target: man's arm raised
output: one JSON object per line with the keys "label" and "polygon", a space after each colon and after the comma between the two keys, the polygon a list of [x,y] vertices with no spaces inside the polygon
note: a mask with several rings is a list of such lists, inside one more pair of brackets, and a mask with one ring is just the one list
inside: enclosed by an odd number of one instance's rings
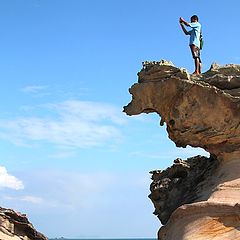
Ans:
{"label": "man's arm raised", "polygon": [[187,26],[190,26],[190,24],[181,17],[180,18],[179,20],[181,24],[182,23]]}
{"label": "man's arm raised", "polygon": [[186,29],[184,25],[184,19],[181,18],[183,17],[180,17],[179,22],[183,31],[186,35],[189,35],[189,33]]}

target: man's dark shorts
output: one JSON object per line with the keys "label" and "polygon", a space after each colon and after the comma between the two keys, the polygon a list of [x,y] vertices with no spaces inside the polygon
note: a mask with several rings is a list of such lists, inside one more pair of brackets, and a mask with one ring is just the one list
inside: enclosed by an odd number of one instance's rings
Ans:
{"label": "man's dark shorts", "polygon": [[199,62],[201,63],[200,53],[200,49],[194,45],[190,45],[191,52],[194,59],[199,58]]}

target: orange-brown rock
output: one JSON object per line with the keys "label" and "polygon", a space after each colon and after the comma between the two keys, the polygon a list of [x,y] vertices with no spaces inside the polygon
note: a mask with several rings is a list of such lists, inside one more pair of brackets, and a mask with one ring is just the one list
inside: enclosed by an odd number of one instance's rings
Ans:
{"label": "orange-brown rock", "polygon": [[233,205],[221,203],[201,202],[196,203],[187,204],[180,207],[174,212],[166,225],[161,228],[158,234],[158,239],[165,240],[169,239],[174,240],[210,240],[239,240],[240,238],[239,232],[240,220],[240,205],[237,204]]}
{"label": "orange-brown rock", "polygon": [[28,220],[25,214],[18,213],[10,209],[0,208],[0,239],[3,240],[47,240],[47,237],[35,230],[33,226]]}
{"label": "orange-brown rock", "polygon": [[159,239],[166,240],[240,240],[240,147],[240,65],[231,64],[222,66],[215,64],[211,66],[210,70],[200,76],[190,75],[185,69],[177,68],[170,62],[163,60],[159,62],[144,62],[142,70],[138,74],[138,83],[134,84],[129,90],[132,95],[132,101],[123,110],[129,115],[156,112],[161,118],[160,125],[166,124],[168,134],[170,139],[175,142],[177,147],[184,147],[188,145],[194,147],[200,147],[211,153],[209,158],[199,156],[185,160],[176,159],[173,166],[163,171],[157,170],[151,172],[153,181],[150,188],[151,192],[149,196],[154,205],[156,214],[164,225],[159,232]]}
{"label": "orange-brown rock", "polygon": [[[139,74],[139,82],[130,88],[130,92],[133,96],[132,102],[125,108],[125,112],[129,115],[133,115],[142,113],[157,112],[162,118],[161,123],[166,122],[168,132],[170,139],[174,141],[178,147],[185,147],[188,145],[195,147],[201,147],[213,154],[217,155],[240,150],[240,142],[240,98],[225,92],[225,91],[207,83],[210,82],[209,77],[204,81],[204,73],[201,78],[191,77],[185,70],[174,67],[169,63],[162,62],[153,64],[147,63]],[[208,77],[210,72],[206,72]]]}

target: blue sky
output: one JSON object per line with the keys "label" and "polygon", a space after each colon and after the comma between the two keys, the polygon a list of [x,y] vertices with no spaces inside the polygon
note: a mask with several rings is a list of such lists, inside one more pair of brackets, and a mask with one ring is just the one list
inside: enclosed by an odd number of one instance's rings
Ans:
{"label": "blue sky", "polygon": [[193,13],[198,15],[202,24],[205,43],[202,53],[203,71],[208,70],[212,62],[224,63],[239,63],[240,46],[234,41],[240,37],[240,31],[237,27],[240,3],[236,0],[222,1],[210,0],[195,1],[125,0],[1,0],[0,5],[0,77],[1,81],[0,128],[0,206],[7,207],[26,213],[31,221],[38,230],[50,237],[154,237],[159,227],[159,221],[152,215],[153,207],[147,196],[149,192],[150,176],[148,172],[155,169],[165,169],[177,157],[186,158],[204,152],[199,149],[178,149],[168,138],[164,127],[159,128],[159,118],[153,114],[130,117],[124,115],[121,108],[132,99],[127,89],[137,81],[137,73],[141,68],[142,61],[166,59],[170,60],[177,66],[193,71],[193,64],[188,45],[188,39],[181,31],[178,22],[180,15],[188,20]]}

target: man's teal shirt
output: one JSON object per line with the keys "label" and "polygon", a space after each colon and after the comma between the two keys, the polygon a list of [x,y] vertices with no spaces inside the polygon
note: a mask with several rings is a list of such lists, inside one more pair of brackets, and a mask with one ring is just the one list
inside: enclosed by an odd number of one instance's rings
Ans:
{"label": "man's teal shirt", "polygon": [[193,45],[197,46],[200,50],[200,38],[201,28],[201,24],[198,22],[191,22],[193,23],[189,23],[191,28],[192,28],[188,33],[190,36],[189,45],[195,44]]}

